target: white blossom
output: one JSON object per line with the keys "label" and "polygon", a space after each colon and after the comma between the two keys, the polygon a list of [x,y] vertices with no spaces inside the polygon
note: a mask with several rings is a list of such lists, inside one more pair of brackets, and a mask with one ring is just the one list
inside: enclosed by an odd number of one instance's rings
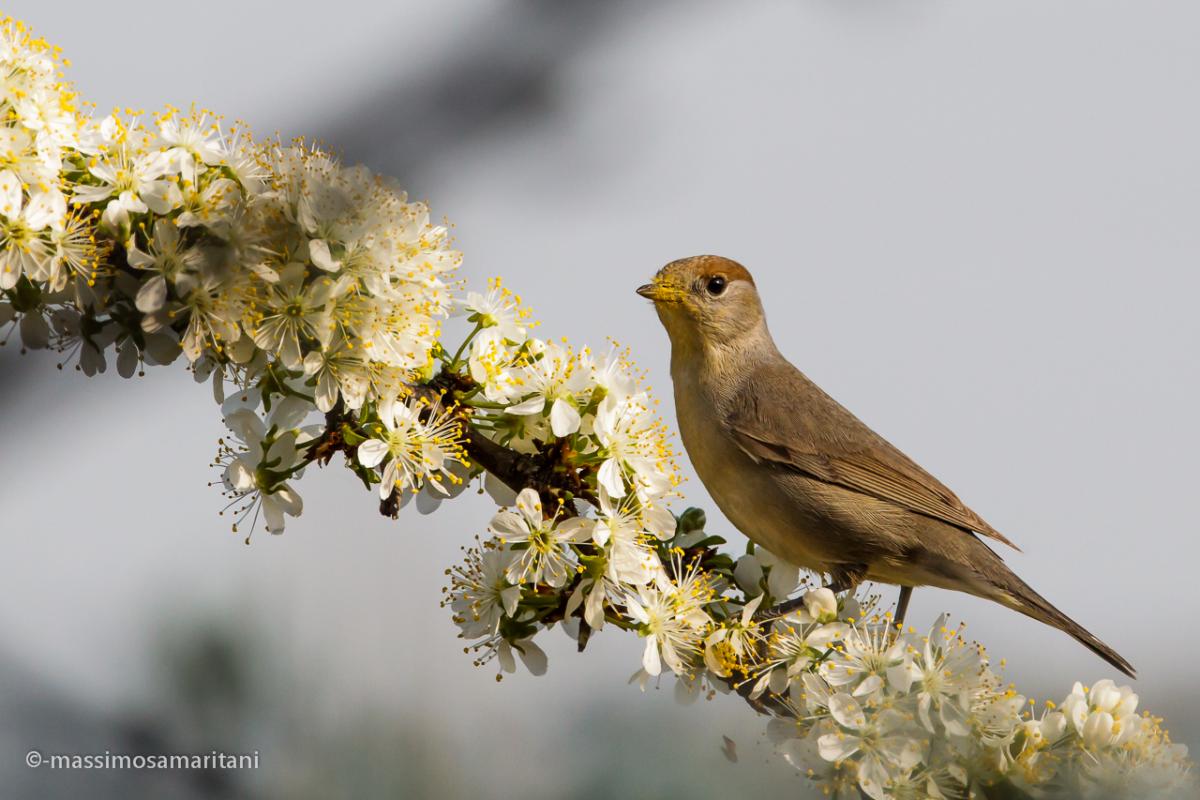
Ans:
{"label": "white blossom", "polygon": [[560,521],[557,514],[549,518],[545,516],[540,498],[535,490],[526,487],[517,495],[516,512],[504,510],[495,515],[488,530],[498,537],[503,545],[514,549],[515,557],[507,569],[507,577],[514,583],[546,584],[552,587],[562,587],[575,566],[569,545],[586,535],[589,527],[586,521],[578,517],[567,518]]}
{"label": "white blossom", "polygon": [[854,755],[857,766],[857,783],[867,795],[875,800],[883,800],[889,796],[888,788],[898,778],[906,775],[920,763],[923,750],[921,740],[915,737],[907,718],[899,712],[888,710],[868,716],[856,698],[843,692],[832,696],[829,701],[829,713],[840,729],[820,736],[818,740],[819,754],[827,761],[844,762]]}
{"label": "white blossom", "polygon": [[443,480],[458,480],[449,471],[450,463],[463,461],[459,439],[459,425],[452,410],[442,407],[440,399],[430,403],[414,395],[404,400],[386,400],[379,404],[379,415],[383,428],[357,446],[357,458],[364,467],[373,468],[383,463],[379,494],[384,500],[394,491],[416,490],[427,484],[442,493],[447,491],[442,485]]}
{"label": "white blossom", "polygon": [[594,427],[604,460],[599,468],[598,479],[613,497],[622,497],[627,493],[631,483],[640,496],[652,498],[661,497],[673,488],[676,481],[671,460],[672,454],[659,422],[652,415],[649,396],[642,391],[624,398],[614,395],[607,396],[602,402],[597,412]]}
{"label": "white blossom", "polygon": [[[530,341],[530,356],[514,377],[513,396],[524,399],[506,408],[508,414],[527,415],[548,413],[554,435],[561,437],[577,432],[581,423],[579,408],[581,397],[589,385],[589,375],[579,364],[570,350],[553,342]],[[619,497],[623,492],[614,493]]]}
{"label": "white blossom", "polygon": [[513,559],[513,552],[506,548],[494,547],[489,549],[472,548],[464,565],[451,570],[451,587],[447,590],[450,598],[449,603],[465,638],[475,639],[494,635],[498,630],[502,616],[515,617],[521,594],[520,586],[509,581],[506,572]]}
{"label": "white blossom", "polygon": [[314,432],[299,427],[312,407],[297,398],[288,398],[276,404],[265,420],[251,409],[240,409],[228,415],[224,422],[237,439],[235,445],[223,447],[217,462],[224,467],[222,478],[226,490],[239,506],[237,513],[238,522],[249,518],[252,529],[259,513],[263,515],[267,531],[278,535],[284,531],[284,516],[298,516],[302,509],[302,499],[287,481],[288,477],[300,477],[296,469],[303,467],[299,446],[310,440]]}

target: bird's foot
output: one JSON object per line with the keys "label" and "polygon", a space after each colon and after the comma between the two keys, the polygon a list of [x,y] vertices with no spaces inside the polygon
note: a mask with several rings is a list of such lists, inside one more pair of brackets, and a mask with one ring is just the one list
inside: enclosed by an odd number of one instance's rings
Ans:
{"label": "bird's foot", "polygon": [[[759,621],[783,617],[803,607],[806,593],[787,600],[769,608],[762,610],[755,614],[755,619]],[[836,595],[849,591],[852,594],[856,589],[859,581],[845,575],[835,575],[828,585],[822,588],[827,588]]]}
{"label": "bird's foot", "polygon": [[[760,621],[785,616],[803,607],[805,595],[801,595],[756,613],[755,618]],[[860,575],[852,570],[834,574],[827,588],[836,595],[848,591],[853,593],[861,579]],[[889,625],[898,633],[903,630],[904,622],[913,590],[912,586],[901,586],[895,613]]]}
{"label": "bird's foot", "polygon": [[754,616],[756,620],[761,621],[778,617],[783,617],[804,606],[804,597],[802,596],[790,599],[771,607],[764,609],[760,609]]}
{"label": "bird's foot", "polygon": [[911,586],[901,586],[895,614],[893,624],[898,631],[902,630],[906,614],[913,589]]}

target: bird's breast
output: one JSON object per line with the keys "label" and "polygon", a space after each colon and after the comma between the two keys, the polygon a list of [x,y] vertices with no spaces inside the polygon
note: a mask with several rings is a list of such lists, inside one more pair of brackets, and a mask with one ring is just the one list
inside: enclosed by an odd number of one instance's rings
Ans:
{"label": "bird's breast", "polygon": [[774,469],[753,460],[734,441],[720,412],[721,398],[706,390],[702,381],[682,380],[674,380],[677,415],[683,445],[694,468],[720,510],[736,528],[753,541],[792,563],[816,571],[823,571],[840,560],[832,534],[810,510],[803,496],[798,494],[795,486]]}

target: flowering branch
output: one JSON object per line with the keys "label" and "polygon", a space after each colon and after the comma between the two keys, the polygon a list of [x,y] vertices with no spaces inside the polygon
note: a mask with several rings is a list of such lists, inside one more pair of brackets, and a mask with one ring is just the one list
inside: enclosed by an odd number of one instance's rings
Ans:
{"label": "flowering branch", "polygon": [[[679,478],[667,431],[625,350],[599,355],[531,335],[530,311],[497,280],[484,293],[464,291],[446,229],[390,181],[302,143],[259,142],[204,111],[169,109],[144,124],[135,113],[92,119],[61,77],[59,52],[12,19],[0,22],[4,117],[0,123],[0,342],[18,332],[25,349],[55,348],[87,376],[106,370],[110,351],[123,377],[183,357],[198,380],[209,380],[230,435],[220,439],[215,464],[235,530],[280,532],[303,508],[296,485],[311,464],[328,465],[336,454],[379,498],[381,513],[393,517],[412,500],[425,513],[479,482],[502,507],[461,564],[450,569],[444,601],[478,661],[514,671],[517,656],[536,674],[547,667],[536,637],[556,624],[583,646],[605,627],[634,632],[645,641],[637,681],[644,685],[672,673],[683,696],[735,691],[772,720],[770,729],[785,757],[834,796],[919,797],[1079,796],[1116,787],[1142,798],[1152,791],[1188,791],[1187,749],[1171,744],[1157,718],[1135,715],[1136,695],[1107,681],[1075,687],[1062,705],[1035,710],[991,670],[985,651],[939,619],[926,635],[896,629],[870,598],[838,597],[828,589],[805,590],[798,570],[759,547],[734,559],[697,509],[672,514]],[[462,341],[446,342],[442,323],[456,313],[471,327]]]}

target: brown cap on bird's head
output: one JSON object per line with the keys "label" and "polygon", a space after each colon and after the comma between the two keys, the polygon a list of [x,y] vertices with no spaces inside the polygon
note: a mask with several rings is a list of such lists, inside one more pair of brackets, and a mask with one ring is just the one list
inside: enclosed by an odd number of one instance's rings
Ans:
{"label": "brown cap on bird's head", "polygon": [[754,286],[754,279],[747,269],[739,263],[728,258],[714,255],[699,255],[676,260],[663,267],[659,274],[671,272],[683,276],[689,276],[694,278],[720,276],[728,281],[743,280]]}

